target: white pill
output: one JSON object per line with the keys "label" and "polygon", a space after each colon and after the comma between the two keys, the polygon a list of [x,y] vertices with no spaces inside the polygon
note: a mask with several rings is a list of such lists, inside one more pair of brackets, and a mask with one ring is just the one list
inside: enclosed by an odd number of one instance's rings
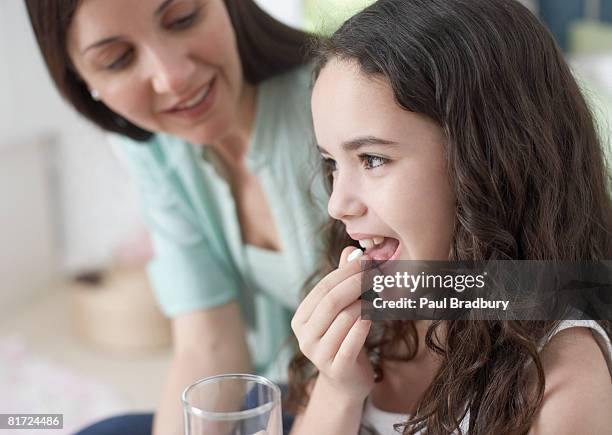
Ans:
{"label": "white pill", "polygon": [[362,256],[363,255],[363,251],[360,249],[355,249],[347,258],[347,262],[351,262],[356,259]]}

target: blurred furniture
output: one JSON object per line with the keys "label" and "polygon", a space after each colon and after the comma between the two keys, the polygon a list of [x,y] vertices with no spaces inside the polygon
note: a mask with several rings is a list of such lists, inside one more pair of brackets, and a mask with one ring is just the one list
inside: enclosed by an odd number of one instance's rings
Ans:
{"label": "blurred furniture", "polygon": [[[111,352],[80,338],[75,334],[74,299],[66,283],[61,281],[56,288],[47,288],[41,296],[22,310],[14,311],[5,316],[0,316],[0,388],[4,401],[6,413],[13,409],[34,409],[38,412],[45,412],[51,407],[65,414],[65,428],[74,423],[84,424],[120,412],[150,412],[158,404],[164,381],[164,375],[170,365],[172,356],[170,348],[147,352]],[[80,388],[73,388],[65,383],[66,377],[83,381],[81,387],[97,385],[93,392],[98,397],[94,399]],[[45,367],[54,369],[54,373],[63,372],[62,379],[51,377],[49,372],[42,373]],[[110,389],[116,400],[111,401],[108,394],[102,393],[102,389]],[[54,385],[56,394],[48,394],[48,385]],[[36,372],[28,369],[36,364]],[[57,393],[62,395],[62,400],[57,400]],[[36,378],[44,378],[44,385]]]}
{"label": "blurred furniture", "polygon": [[160,348],[168,347],[171,341],[170,321],[162,315],[154,299],[144,267],[112,268],[102,273],[95,272],[81,275],[71,286],[71,295],[74,302],[75,329],[80,337],[91,344],[108,350],[121,351],[147,351]]}

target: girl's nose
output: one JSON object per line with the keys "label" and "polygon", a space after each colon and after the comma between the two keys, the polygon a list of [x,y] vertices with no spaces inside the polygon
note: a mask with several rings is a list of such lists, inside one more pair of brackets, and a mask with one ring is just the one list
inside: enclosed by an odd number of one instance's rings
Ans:
{"label": "girl's nose", "polygon": [[335,219],[340,220],[345,220],[356,217],[362,216],[366,212],[367,208],[365,204],[361,199],[359,193],[359,185],[348,179],[344,179],[339,175],[334,182],[332,192],[328,204],[328,214]]}

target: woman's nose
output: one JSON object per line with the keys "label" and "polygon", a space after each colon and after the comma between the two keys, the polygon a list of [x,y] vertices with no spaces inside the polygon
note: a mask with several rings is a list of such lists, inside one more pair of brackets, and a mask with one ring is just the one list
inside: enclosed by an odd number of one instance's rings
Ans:
{"label": "woman's nose", "polygon": [[332,192],[328,204],[328,214],[333,218],[339,220],[345,220],[356,217],[362,216],[366,212],[367,208],[364,202],[360,199],[359,190],[359,185],[352,180],[346,179],[339,175],[334,182]]}
{"label": "woman's nose", "polygon": [[197,85],[197,83],[191,83],[196,67],[192,59],[186,54],[178,52],[172,50],[172,46],[165,48],[159,48],[152,52],[152,59],[153,73],[151,78],[154,91],[159,94],[170,93],[180,95],[190,91],[191,87]]}

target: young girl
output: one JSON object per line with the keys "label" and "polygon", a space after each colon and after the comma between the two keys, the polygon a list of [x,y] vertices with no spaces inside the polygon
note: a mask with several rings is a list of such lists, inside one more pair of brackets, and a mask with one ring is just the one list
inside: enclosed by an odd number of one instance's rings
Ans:
{"label": "young girl", "polygon": [[556,322],[528,321],[428,321],[372,323],[360,318],[360,261],[346,261],[361,254],[354,247],[340,248],[358,243],[366,250],[361,259],[448,260],[547,260],[592,261],[612,259],[612,211],[602,150],[588,107],[550,34],[526,8],[511,0],[380,0],[344,24],[329,40],[322,42],[311,106],[319,149],[330,172],[331,196],[327,210],[334,220],[330,230],[328,275],[305,297],[291,322],[302,352],[291,365],[293,392],[304,392],[292,434],[396,433],[393,426],[407,434],[605,434],[612,428],[612,350],[609,321]]}

